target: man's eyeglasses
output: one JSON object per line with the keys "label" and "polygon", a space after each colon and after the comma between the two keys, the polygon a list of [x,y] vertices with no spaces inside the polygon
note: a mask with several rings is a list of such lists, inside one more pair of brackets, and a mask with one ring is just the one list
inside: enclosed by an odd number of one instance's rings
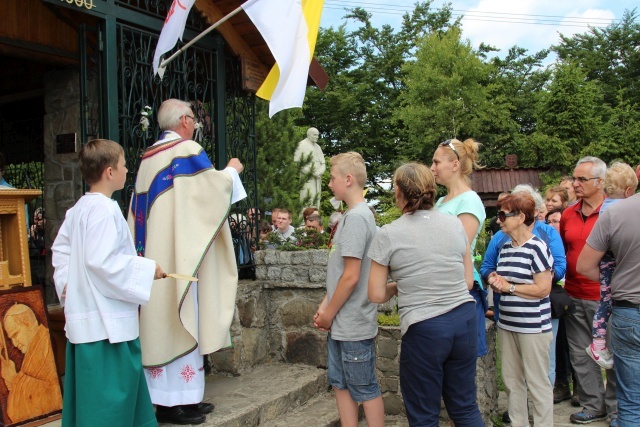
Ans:
{"label": "man's eyeglasses", "polygon": [[451,148],[455,154],[458,160],[460,160],[460,157],[451,139],[445,141],[440,144],[441,147],[445,147],[447,146]]}
{"label": "man's eyeglasses", "polygon": [[589,181],[590,180],[595,180],[602,179],[599,177],[594,177],[590,178],[584,177],[575,177],[571,176],[573,177],[569,177],[569,181],[573,183],[573,182],[578,181],[581,183],[585,183]]}
{"label": "man's eyeglasses", "polygon": [[497,219],[501,222],[505,222],[507,217],[511,217],[516,216],[520,213],[516,212],[511,212],[507,213],[503,211],[499,211],[497,214]]}
{"label": "man's eyeglasses", "polygon": [[191,119],[195,122],[195,118],[196,117],[185,114],[185,117],[187,117]]}

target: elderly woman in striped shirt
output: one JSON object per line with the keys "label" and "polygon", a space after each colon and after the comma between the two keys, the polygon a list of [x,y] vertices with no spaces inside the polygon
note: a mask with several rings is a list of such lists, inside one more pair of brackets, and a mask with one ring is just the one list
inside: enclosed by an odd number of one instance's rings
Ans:
{"label": "elderly woman in striped shirt", "polygon": [[531,396],[535,426],[553,426],[553,389],[548,375],[550,359],[549,351],[552,340],[551,311],[549,295],[551,287],[553,259],[546,244],[528,229],[534,220],[535,201],[528,193],[515,193],[505,198],[498,213],[498,222],[502,230],[512,239],[501,248],[496,272],[489,274],[488,281],[495,292],[500,293],[498,331],[501,354],[503,380],[509,399],[509,412],[513,426],[528,426],[527,386]]}

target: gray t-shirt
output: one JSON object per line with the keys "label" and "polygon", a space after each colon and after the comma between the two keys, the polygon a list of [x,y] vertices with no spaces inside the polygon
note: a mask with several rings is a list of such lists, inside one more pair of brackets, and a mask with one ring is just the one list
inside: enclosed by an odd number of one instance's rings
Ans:
{"label": "gray t-shirt", "polygon": [[640,193],[612,205],[605,211],[600,213],[599,219],[585,242],[595,250],[605,252],[610,249],[614,255],[617,265],[611,279],[611,299],[626,301],[636,304],[640,304],[640,228],[637,223],[640,210]]}
{"label": "gray t-shirt", "polygon": [[331,336],[334,340],[345,341],[356,341],[368,339],[375,337],[378,331],[377,318],[377,308],[376,304],[371,303],[368,297],[368,280],[370,268],[370,259],[367,253],[372,240],[376,232],[376,227],[373,215],[365,202],[361,202],[345,213],[338,224],[329,256],[327,268],[327,294],[330,301],[337,287],[339,281],[344,271],[344,257],[350,257],[362,259],[359,279],[356,287],[349,298],[338,312],[331,327]]}
{"label": "gray t-shirt", "polygon": [[403,335],[412,324],[444,314],[464,303],[474,301],[468,290],[464,275],[463,261],[465,254],[468,240],[461,222],[458,217],[433,209],[431,210],[420,210],[411,215],[405,214],[395,221],[382,227],[372,242],[369,254],[372,260],[383,266],[389,266],[391,278],[396,281],[398,290],[398,304],[400,317],[401,331]]}

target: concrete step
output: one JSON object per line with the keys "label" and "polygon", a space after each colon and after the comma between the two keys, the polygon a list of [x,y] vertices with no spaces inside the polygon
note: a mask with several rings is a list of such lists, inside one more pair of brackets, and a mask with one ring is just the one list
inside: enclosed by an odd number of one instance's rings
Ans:
{"label": "concrete step", "polygon": [[206,381],[204,401],[216,404],[214,412],[207,416],[204,426],[227,427],[252,427],[262,425],[304,404],[311,399],[328,390],[326,370],[304,365],[278,364],[269,364],[256,367],[252,372],[236,377],[227,377],[215,375],[208,376]]}
{"label": "concrete step", "polygon": [[326,392],[312,399],[305,404],[273,420],[261,425],[261,427],[340,427],[340,422],[334,395],[330,392]]}

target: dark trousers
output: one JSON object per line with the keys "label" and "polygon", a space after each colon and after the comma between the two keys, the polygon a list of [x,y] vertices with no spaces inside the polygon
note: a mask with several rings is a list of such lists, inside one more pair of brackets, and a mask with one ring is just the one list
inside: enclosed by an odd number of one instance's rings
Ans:
{"label": "dark trousers", "polygon": [[474,303],[465,303],[440,316],[411,325],[402,338],[400,365],[400,379],[403,398],[410,426],[438,426],[441,396],[443,398],[448,414],[457,427],[475,427],[484,426],[476,401],[476,387],[475,383],[477,351],[477,327],[476,308]]}
{"label": "dark trousers", "polygon": [[570,362],[568,345],[566,333],[565,319],[566,315],[559,319],[559,325],[556,340],[556,377],[555,384],[563,383],[568,384],[569,382],[569,377],[571,373],[571,364]]}

